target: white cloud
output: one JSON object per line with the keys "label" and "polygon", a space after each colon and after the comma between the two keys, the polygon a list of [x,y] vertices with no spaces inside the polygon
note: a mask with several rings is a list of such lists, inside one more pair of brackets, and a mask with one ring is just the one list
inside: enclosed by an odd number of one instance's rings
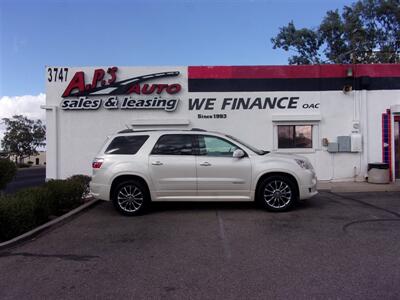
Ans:
{"label": "white cloud", "polygon": [[45,105],[45,100],[46,94],[41,93],[35,97],[34,95],[16,96],[14,97],[4,96],[0,98],[0,140],[3,138],[4,126],[1,121],[2,118],[9,118],[15,115],[22,115],[26,116],[30,119],[36,120],[39,119],[45,123],[45,110],[40,108],[41,105]]}

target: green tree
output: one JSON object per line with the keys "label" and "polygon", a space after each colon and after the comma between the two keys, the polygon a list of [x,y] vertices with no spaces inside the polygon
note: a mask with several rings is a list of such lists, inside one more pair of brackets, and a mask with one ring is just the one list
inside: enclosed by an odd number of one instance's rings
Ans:
{"label": "green tree", "polygon": [[45,146],[45,137],[46,127],[42,124],[41,120],[32,121],[25,116],[19,115],[15,115],[11,118],[4,118],[2,119],[6,127],[6,131],[2,140],[1,145],[5,151],[12,155],[21,162],[24,158],[38,154],[37,148]]}
{"label": "green tree", "polygon": [[393,63],[400,62],[400,0],[360,0],[349,6],[344,6],[341,14],[336,10],[327,12],[320,25],[314,29],[305,28],[297,29],[292,21],[286,26],[280,28],[278,34],[271,40],[274,49],[280,48],[286,51],[296,52],[289,59],[289,64],[347,63]]}

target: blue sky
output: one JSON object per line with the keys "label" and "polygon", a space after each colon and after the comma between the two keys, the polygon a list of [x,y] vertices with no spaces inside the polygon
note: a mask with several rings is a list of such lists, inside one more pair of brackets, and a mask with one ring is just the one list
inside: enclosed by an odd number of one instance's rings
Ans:
{"label": "blue sky", "polygon": [[87,1],[71,0],[0,0],[0,97],[7,96],[37,95],[45,92],[45,65],[72,66],[104,65],[131,66],[158,65],[272,65],[287,64],[288,54],[281,50],[273,50],[269,39],[276,35],[280,27],[293,20],[298,27],[317,27],[327,10],[348,6],[352,1],[334,0],[329,1],[321,0],[253,0],[213,1],[197,0],[148,1],[108,0]]}

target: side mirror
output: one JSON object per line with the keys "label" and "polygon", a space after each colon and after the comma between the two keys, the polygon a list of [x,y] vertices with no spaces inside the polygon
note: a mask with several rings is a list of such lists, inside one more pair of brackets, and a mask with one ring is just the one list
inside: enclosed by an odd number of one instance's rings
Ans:
{"label": "side mirror", "polygon": [[233,158],[241,158],[245,156],[245,152],[244,154],[243,150],[239,149],[236,149],[233,153]]}

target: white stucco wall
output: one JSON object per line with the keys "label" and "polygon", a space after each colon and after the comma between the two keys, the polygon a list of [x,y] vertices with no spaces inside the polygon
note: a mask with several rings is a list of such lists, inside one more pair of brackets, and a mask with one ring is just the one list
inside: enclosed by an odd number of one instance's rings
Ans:
{"label": "white stucco wall", "polygon": [[[47,119],[47,178],[65,178],[74,174],[91,174],[91,163],[106,137],[140,120],[149,124],[162,123],[166,120],[177,121],[189,121],[189,126],[174,126],[181,128],[189,128],[196,127],[229,133],[257,147],[267,150],[299,153],[309,158],[316,169],[318,178],[322,180],[363,180],[368,162],[382,161],[382,139],[381,116],[391,105],[400,105],[400,90],[354,91],[346,93],[342,91],[290,92],[225,92],[189,93],[187,83],[187,67],[119,67],[118,72],[118,80],[153,73],[168,71],[180,71],[180,76],[159,80],[163,83],[179,83],[183,89],[175,96],[179,98],[177,110],[169,112],[164,110],[150,109],[123,110],[119,109],[111,110],[101,107],[97,110],[64,110],[60,108],[61,96],[75,72],[84,71],[86,82],[91,82],[93,71],[102,67],[88,67],[84,68],[68,68],[69,77],[67,81],[49,83],[46,71],[47,91],[46,95]],[[277,150],[276,125],[295,120],[299,124],[310,124],[314,125],[313,140],[313,149]],[[298,97],[296,109],[282,109],[222,110],[221,105],[224,98],[236,98],[238,97],[251,98],[262,97]],[[353,130],[353,121],[360,121],[360,131],[364,140],[363,151],[358,153],[328,153],[326,147],[322,146],[322,139],[326,138],[330,141],[335,141],[337,136],[350,135]],[[189,98],[215,98],[213,110],[189,110]],[[206,119],[198,118],[198,114],[208,115],[227,114],[225,119]],[[318,108],[303,109],[303,105],[318,104]],[[154,126],[146,125],[139,128],[149,128]]]}

